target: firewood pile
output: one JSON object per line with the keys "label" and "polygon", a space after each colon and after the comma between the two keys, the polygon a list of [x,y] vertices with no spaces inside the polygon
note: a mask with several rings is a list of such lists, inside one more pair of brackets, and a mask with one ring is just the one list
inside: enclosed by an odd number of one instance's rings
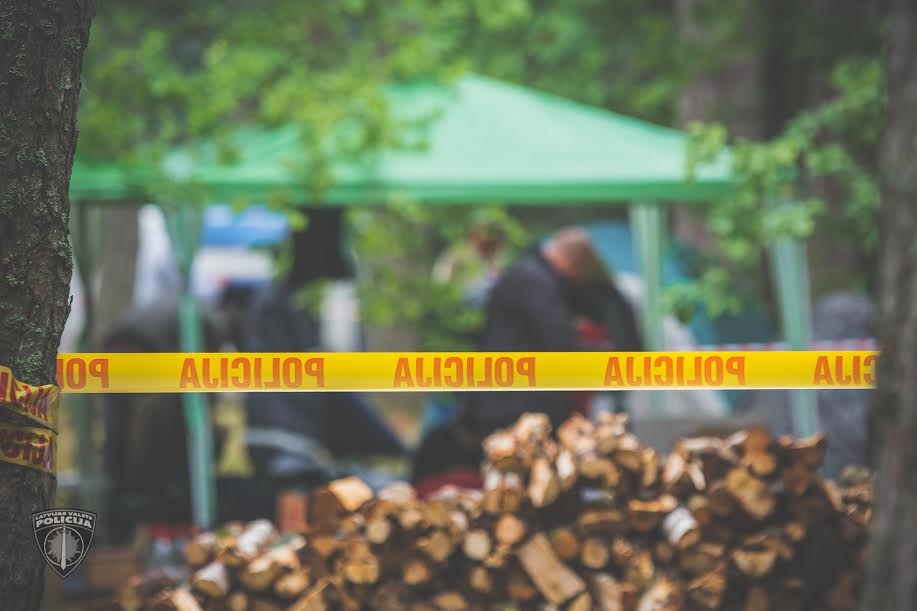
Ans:
{"label": "firewood pile", "polygon": [[446,611],[497,609],[562,609],[568,611],[811,611],[854,610],[863,574],[865,541],[871,513],[872,489],[868,473],[848,471],[839,485],[818,476],[826,441],[824,437],[772,439],[765,430],[751,429],[727,438],[684,438],[666,456],[642,445],[627,429],[626,417],[607,414],[595,422],[573,416],[554,433],[544,415],[526,414],[511,428],[494,434],[485,441],[484,490],[445,489],[421,502],[407,484],[394,484],[376,493],[355,477],[339,480],[315,492],[309,500],[309,531],[282,536],[265,520],[200,535],[185,549],[190,578],[182,585],[157,575],[140,576],[125,588],[115,609],[126,611]]}

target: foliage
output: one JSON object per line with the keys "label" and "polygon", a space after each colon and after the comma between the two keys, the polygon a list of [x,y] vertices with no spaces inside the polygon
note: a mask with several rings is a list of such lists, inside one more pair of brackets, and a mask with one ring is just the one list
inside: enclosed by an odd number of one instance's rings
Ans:
{"label": "foliage", "polygon": [[[733,172],[739,184],[734,192],[711,207],[707,220],[708,226],[717,243],[721,266],[712,266],[693,287],[680,287],[668,298],[683,307],[685,302],[702,303],[713,315],[734,309],[738,306],[724,270],[732,270],[731,277],[740,277],[757,266],[766,246],[781,236],[808,238],[813,234],[817,223],[831,223],[832,233],[839,239],[853,240],[865,249],[875,249],[879,193],[874,170],[858,159],[858,153],[875,142],[882,125],[884,100],[881,66],[876,58],[856,58],[842,62],[833,70],[831,82],[837,95],[813,109],[798,113],[775,139],[763,142],[739,141],[731,149]],[[725,127],[717,124],[696,124],[691,127],[692,142],[688,162],[692,170],[700,163],[723,153],[727,138]],[[823,194],[827,188],[844,203],[841,215],[825,218],[828,207]]]}
{"label": "foliage", "polygon": [[472,225],[483,222],[499,229],[506,238],[508,248],[517,249],[527,241],[528,235],[519,223],[500,206],[487,207],[469,215],[467,208],[456,206],[422,206],[412,202],[397,202],[384,209],[359,209],[351,212],[351,224],[355,239],[355,251],[358,256],[360,278],[359,295],[363,309],[362,314],[367,322],[381,326],[401,326],[414,330],[425,350],[454,350],[471,347],[470,337],[482,324],[482,312],[467,306],[462,287],[451,283],[438,283],[432,280],[432,269],[437,259],[446,249],[465,239]]}
{"label": "foliage", "polygon": [[[675,287],[666,295],[669,308],[687,317],[697,304],[716,314],[737,308],[735,284],[760,262],[763,247],[777,235],[810,236],[814,229],[857,240],[867,250],[876,242],[874,216],[878,198],[872,169],[866,162],[882,117],[881,82],[870,4],[843,0],[826,21],[824,8],[808,3],[705,2],[657,0],[433,0],[305,2],[294,0],[165,0],[156,4],[129,0],[100,7],[86,55],[80,114],[80,157],[131,160],[148,168],[160,168],[167,151],[205,137],[216,143],[216,156],[230,161],[236,153],[230,133],[241,125],[297,125],[309,164],[302,169],[316,202],[333,183],[331,159],[360,156],[381,148],[405,146],[406,125],[394,121],[382,89],[392,81],[421,78],[448,79],[466,68],[663,124],[673,124],[680,93],[692,80],[747,57],[762,57],[773,65],[760,92],[762,113],[775,116],[776,137],[766,142],[736,142],[731,154],[740,185],[733,196],[710,209],[705,218],[718,246],[697,283]],[[465,312],[457,289],[433,284],[428,271],[437,254],[462,237],[468,222],[462,210],[400,202],[385,210],[359,210],[352,215],[356,248],[366,273],[361,291],[368,321],[414,326],[422,332],[425,347],[446,345],[479,322]],[[695,126],[691,166],[722,150],[729,139],[725,126]],[[163,201],[198,199],[191,184],[150,194]],[[830,215],[821,188],[826,183],[845,200],[843,215]],[[831,99],[819,98],[825,65],[834,65]],[[508,225],[519,226],[495,201],[493,209]],[[268,204],[286,208],[291,202],[280,195]],[[730,119],[730,108],[713,108],[716,117]],[[790,203],[790,192],[805,196]]]}

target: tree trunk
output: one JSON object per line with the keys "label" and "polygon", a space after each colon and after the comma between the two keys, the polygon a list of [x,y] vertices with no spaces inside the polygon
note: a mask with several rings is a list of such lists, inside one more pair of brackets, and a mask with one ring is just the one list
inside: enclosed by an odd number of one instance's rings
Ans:
{"label": "tree trunk", "polygon": [[[94,8],[92,0],[4,0],[0,9],[0,208],[0,364],[10,366],[19,380],[35,384],[54,383],[58,344],[69,310],[69,287],[72,267],[68,225],[69,209],[68,191],[76,140],[76,102],[80,85],[81,64]],[[31,523],[31,513],[50,507],[55,487],[55,478],[36,471],[0,461],[0,583],[0,610],[35,611],[40,607],[45,562],[37,549]],[[27,424],[12,414],[0,409],[0,423]]]}
{"label": "tree trunk", "polygon": [[880,236],[879,302],[881,354],[879,362],[877,400],[873,417],[874,457],[878,470],[877,501],[873,523],[868,579],[862,608],[872,611],[902,611],[912,609],[917,593],[917,422],[917,240],[917,124],[917,8],[912,0],[893,0],[891,7],[887,63],[888,102],[887,122],[880,153],[882,200]]}

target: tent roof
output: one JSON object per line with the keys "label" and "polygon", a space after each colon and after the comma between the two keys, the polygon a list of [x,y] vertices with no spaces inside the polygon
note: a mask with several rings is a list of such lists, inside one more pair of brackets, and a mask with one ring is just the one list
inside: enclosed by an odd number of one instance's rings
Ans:
{"label": "tent roof", "polygon": [[[471,203],[488,202],[564,204],[636,200],[692,201],[713,199],[731,185],[726,156],[699,172],[694,181],[686,181],[685,153],[687,138],[683,133],[510,84],[472,75],[460,78],[451,88],[424,83],[392,87],[389,97],[397,119],[411,121],[438,113],[425,127],[411,127],[406,136],[424,144],[422,148],[366,155],[358,162],[338,162],[333,165],[336,185],[324,199],[333,204],[376,203],[401,196],[432,203]],[[244,198],[263,202],[279,195],[299,202],[308,197],[300,169],[306,164],[294,125],[273,131],[241,129],[233,139],[240,156],[230,164],[218,163],[213,145],[173,153],[166,162],[166,171],[173,181],[198,183],[216,202]],[[74,170],[74,193],[87,191]]]}

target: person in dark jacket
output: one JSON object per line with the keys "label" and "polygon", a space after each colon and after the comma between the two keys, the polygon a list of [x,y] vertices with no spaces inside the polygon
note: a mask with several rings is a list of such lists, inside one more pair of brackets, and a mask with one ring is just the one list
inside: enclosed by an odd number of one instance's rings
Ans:
{"label": "person in dark jacket", "polygon": [[[312,486],[336,475],[336,460],[346,457],[378,455],[403,456],[406,451],[400,439],[357,393],[251,393],[246,397],[247,419],[247,443],[257,476],[269,479],[280,489],[289,486]],[[252,352],[307,352],[321,350],[319,321],[306,307],[297,305],[297,293],[311,282],[324,278],[337,279],[351,275],[349,263],[344,259],[341,246],[342,218],[340,210],[313,209],[308,212],[308,226],[292,236],[293,255],[291,268],[283,278],[267,286],[256,295],[244,319],[239,343],[242,350]]]}
{"label": "person in dark jacket", "polygon": [[[612,349],[611,336],[596,341],[593,337],[584,337],[582,326],[587,321],[609,322],[610,307],[624,300],[615,289],[586,231],[577,227],[561,229],[539,247],[527,252],[500,277],[491,291],[486,311],[486,322],[479,345],[481,352],[568,352]],[[460,417],[455,423],[432,430],[423,440],[415,455],[412,478],[416,481],[454,470],[476,469],[481,459],[480,442],[488,433],[510,425],[523,413],[531,411],[546,413],[556,427],[569,416],[576,402],[575,393],[565,392],[512,392],[465,393]],[[630,317],[627,325],[636,329],[629,307]]]}

